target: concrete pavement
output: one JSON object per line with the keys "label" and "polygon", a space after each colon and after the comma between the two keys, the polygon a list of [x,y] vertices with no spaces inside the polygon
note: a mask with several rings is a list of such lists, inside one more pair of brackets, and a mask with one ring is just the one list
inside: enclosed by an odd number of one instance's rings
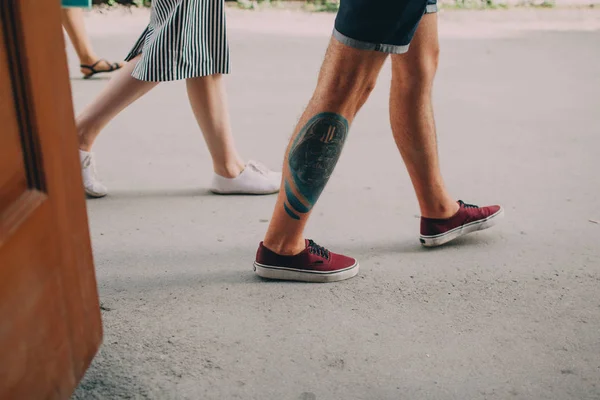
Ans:
{"label": "concrete pavement", "polygon": [[[435,90],[436,118],[444,173],[452,193],[470,203],[501,203],[507,211],[503,224],[440,249],[424,250],[418,243],[418,209],[408,176],[394,146],[388,123],[389,64],[385,68],[372,97],[356,120],[338,166],[311,219],[306,235],[331,249],[357,257],[362,265],[359,277],[335,284],[309,284],[262,281],[251,272],[254,252],[267,226],[276,197],[221,197],[208,194],[211,161],[193,117],[181,82],[162,85],[129,108],[104,131],[96,146],[99,173],[111,192],[107,198],[87,201],[104,321],[104,345],[73,398],[80,399],[541,399],[600,399],[600,145],[600,17],[599,12],[525,11],[442,13],[442,57]],[[227,81],[236,140],[243,155],[278,168],[291,131],[312,91],[328,39],[332,16],[289,13],[259,15],[233,10],[230,17],[233,72]],[[93,41],[102,57],[123,58],[144,26],[144,12],[131,15],[96,15],[88,19]],[[74,53],[69,50],[75,108],[80,111],[108,81],[79,81]],[[109,21],[127,21],[102,30]],[[279,30],[264,26],[270,19]]]}

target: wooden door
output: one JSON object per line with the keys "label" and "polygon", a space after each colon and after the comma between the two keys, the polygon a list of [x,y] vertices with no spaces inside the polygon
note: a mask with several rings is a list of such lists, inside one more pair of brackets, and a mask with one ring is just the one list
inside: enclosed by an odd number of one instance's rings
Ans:
{"label": "wooden door", "polygon": [[100,314],[79,165],[74,119],[60,14],[60,0],[2,0],[0,4],[0,400],[68,399],[97,351],[102,336]]}

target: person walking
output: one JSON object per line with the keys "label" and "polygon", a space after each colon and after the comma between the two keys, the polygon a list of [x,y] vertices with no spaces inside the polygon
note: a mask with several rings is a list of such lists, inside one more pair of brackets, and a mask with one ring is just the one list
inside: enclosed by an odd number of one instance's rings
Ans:
{"label": "person walking", "polygon": [[436,0],[341,0],[334,29],[313,96],[299,122],[285,154],[282,186],[266,236],[259,246],[254,264],[255,273],[265,278],[316,282],[337,281],[353,277],[359,272],[359,262],[354,258],[334,253],[304,237],[303,232],[311,211],[328,181],[340,156],[353,119],[367,99],[387,58],[391,56],[392,76],[390,96],[390,120],[395,141],[409,173],[421,210],[420,242],[425,246],[439,246],[465,234],[493,226],[503,215],[503,208],[497,205],[482,207],[455,200],[446,189],[439,166],[432,102],[432,87],[438,63],[439,47]]}
{"label": "person walking", "polygon": [[64,28],[67,33],[79,60],[81,72],[84,79],[89,79],[97,74],[114,72],[121,68],[124,64],[123,62],[110,62],[105,59],[99,57],[95,52],[85,29],[83,10],[79,8],[62,8],[62,23]]}
{"label": "person walking", "polygon": [[[97,176],[92,146],[103,128],[124,109],[162,82],[185,80],[189,101],[212,158],[214,172],[210,190],[218,194],[271,194],[279,191],[281,173],[272,171],[259,162],[254,161],[244,162],[236,149],[231,129],[223,75],[229,73],[230,61],[224,10],[224,0],[152,0],[150,22],[126,58],[126,62],[104,89],[76,118],[76,125],[79,137],[79,151],[85,192],[92,197],[103,197],[109,192]],[[168,109],[163,112],[168,116]]]}

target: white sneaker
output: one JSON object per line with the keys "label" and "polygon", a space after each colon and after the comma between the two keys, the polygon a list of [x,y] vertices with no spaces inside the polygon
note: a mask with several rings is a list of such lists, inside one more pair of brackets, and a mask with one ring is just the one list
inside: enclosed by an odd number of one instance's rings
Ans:
{"label": "white sneaker", "polygon": [[93,153],[79,150],[79,153],[81,165],[83,182],[85,192],[89,197],[99,198],[107,195],[107,189],[98,179],[96,173]]}
{"label": "white sneaker", "polygon": [[272,171],[260,163],[253,161],[249,161],[243,171],[236,178],[227,178],[214,174],[212,184],[210,189],[213,193],[220,194],[268,194],[277,193],[280,188],[282,173]]}

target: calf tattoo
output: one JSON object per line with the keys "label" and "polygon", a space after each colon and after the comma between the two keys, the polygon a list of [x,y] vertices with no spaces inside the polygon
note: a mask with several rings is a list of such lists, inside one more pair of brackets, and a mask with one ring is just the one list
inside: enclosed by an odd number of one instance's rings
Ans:
{"label": "calf tattoo", "polygon": [[298,134],[291,147],[288,157],[288,164],[292,183],[285,179],[284,186],[287,201],[284,205],[284,209],[291,218],[300,219],[298,215],[308,213],[315,204],[329,179],[340,156],[348,131],[348,121],[342,116],[335,113],[320,113],[311,118]]}

